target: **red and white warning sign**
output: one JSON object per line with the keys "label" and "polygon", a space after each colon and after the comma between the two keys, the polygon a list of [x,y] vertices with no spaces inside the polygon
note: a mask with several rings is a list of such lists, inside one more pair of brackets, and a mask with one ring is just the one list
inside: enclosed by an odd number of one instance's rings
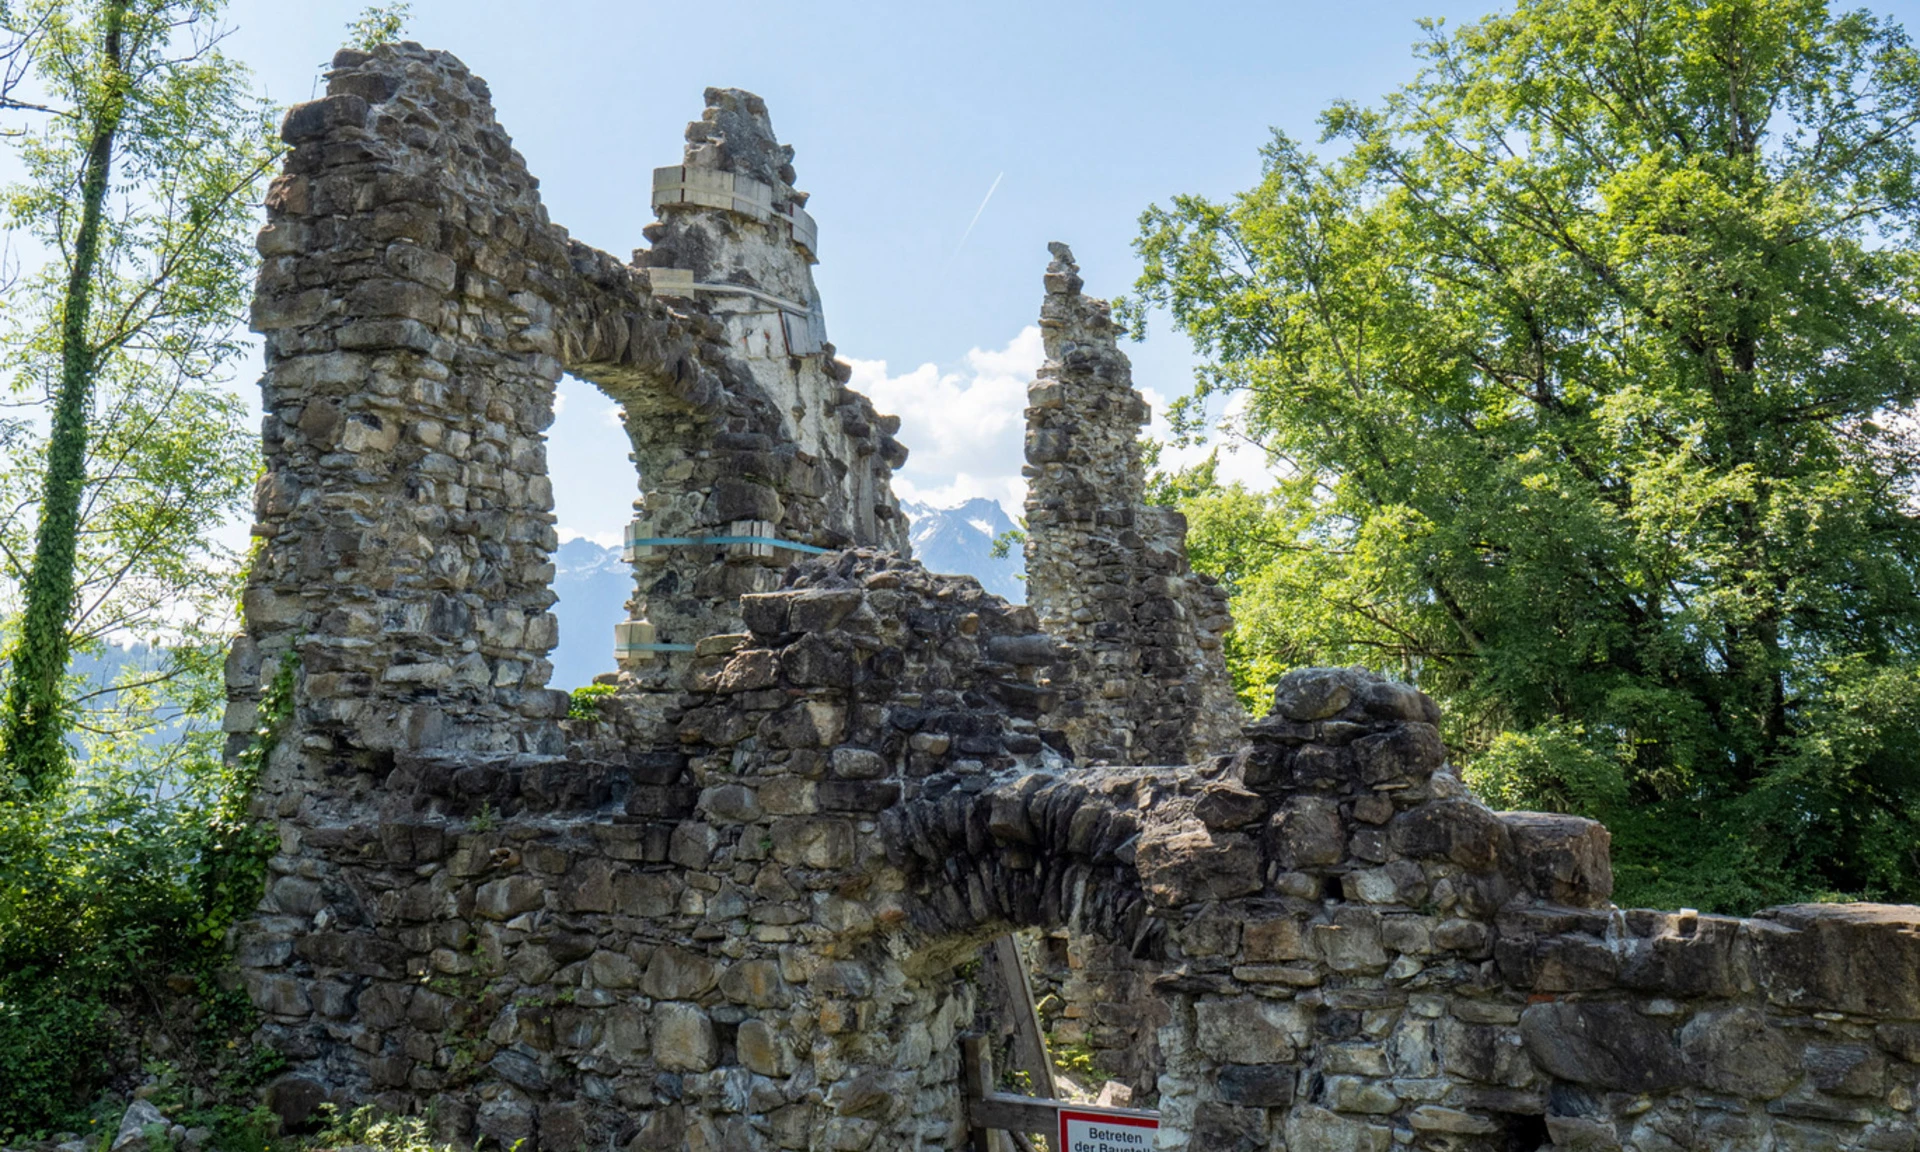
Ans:
{"label": "red and white warning sign", "polygon": [[1132,1112],[1062,1108],[1059,1112],[1059,1148],[1064,1152],[1148,1152],[1155,1147],[1161,1120],[1155,1115]]}

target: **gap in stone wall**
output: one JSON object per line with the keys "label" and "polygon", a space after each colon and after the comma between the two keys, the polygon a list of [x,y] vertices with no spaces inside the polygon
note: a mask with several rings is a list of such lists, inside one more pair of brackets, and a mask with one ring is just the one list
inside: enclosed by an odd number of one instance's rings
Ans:
{"label": "gap in stone wall", "polygon": [[559,598],[552,610],[559,620],[559,642],[551,657],[555,669],[550,685],[568,691],[591,683],[595,675],[615,671],[614,632],[616,623],[627,618],[627,603],[634,591],[632,568],[621,558],[622,532],[633,514],[632,504],[639,494],[638,478],[619,405],[593,384],[570,375],[559,383],[555,419],[547,433],[548,471],[553,483],[557,531],[562,543],[555,557],[554,591]]}

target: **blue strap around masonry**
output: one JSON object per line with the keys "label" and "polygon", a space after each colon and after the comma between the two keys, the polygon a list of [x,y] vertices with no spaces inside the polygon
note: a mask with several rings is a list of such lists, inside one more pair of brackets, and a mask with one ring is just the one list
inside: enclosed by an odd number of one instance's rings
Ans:
{"label": "blue strap around masonry", "polygon": [[771,537],[751,536],[710,536],[706,537],[668,537],[631,539],[627,542],[631,546],[670,546],[728,544],[763,544],[809,554],[826,554],[835,550]]}
{"label": "blue strap around masonry", "polygon": [[642,643],[617,646],[617,651],[623,652],[640,651],[685,652],[694,652],[697,646],[690,644],[660,643]]}

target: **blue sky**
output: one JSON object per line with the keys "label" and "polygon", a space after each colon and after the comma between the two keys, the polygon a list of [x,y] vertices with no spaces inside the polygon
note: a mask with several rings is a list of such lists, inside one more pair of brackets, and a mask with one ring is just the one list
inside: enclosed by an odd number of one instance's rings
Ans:
{"label": "blue sky", "polygon": [[[915,453],[899,482],[904,493],[945,503],[984,494],[1018,511],[1023,388],[1039,356],[1035,320],[1047,240],[1070,242],[1096,295],[1126,292],[1137,268],[1130,246],[1142,208],[1181,192],[1223,197],[1253,184],[1270,127],[1312,139],[1315,117],[1335,98],[1373,99],[1411,78],[1420,15],[1470,22],[1493,8],[1492,0],[1091,3],[1069,0],[956,3],[639,3],[602,0],[415,0],[409,37],[456,54],[490,83],[499,117],[539,178],[552,217],[585,241],[623,256],[643,240],[651,168],[679,161],[684,125],[699,114],[706,85],[745,87],[765,97],[820,227],[822,261],[817,270],[832,340],[857,367],[857,383],[904,420],[901,437]],[[597,393],[573,383],[553,432],[553,463],[562,532],[608,538],[626,518],[631,481],[622,437]],[[292,103],[315,95],[318,73],[365,0],[234,0],[231,52],[251,63],[272,97]],[[1185,342],[1161,322],[1146,343],[1131,348],[1137,382],[1160,404],[1187,389],[1192,360]],[[1875,5],[1914,26],[1919,2]],[[1260,467],[1243,453],[1232,472],[1254,476]]]}

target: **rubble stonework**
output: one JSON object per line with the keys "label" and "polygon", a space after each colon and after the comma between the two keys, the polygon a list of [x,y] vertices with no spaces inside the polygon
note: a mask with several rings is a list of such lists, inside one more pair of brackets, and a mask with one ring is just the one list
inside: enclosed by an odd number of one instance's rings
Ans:
{"label": "rubble stonework", "polygon": [[1221,638],[1231,625],[1225,590],[1187,565],[1185,518],[1174,509],[1147,505],[1139,436],[1150,413],[1132,384],[1130,364],[1117,347],[1118,330],[1106,302],[1081,295],[1083,283],[1068,247],[1055,243],[1040,321],[1047,359],[1030,388],[1025,448],[1028,478],[1026,561],[1028,597],[1048,631],[1066,641],[1072,671],[1064,677],[1055,717],[1081,759],[1137,764],[1187,762],[1232,746],[1243,718],[1225,667]]}
{"label": "rubble stonework", "polygon": [[[815,547],[907,546],[887,477],[904,456],[888,419],[843,385],[850,373],[827,346],[812,356],[767,355],[758,316],[741,316],[740,295],[666,302],[651,291],[649,272],[582,245],[548,220],[532,177],[491,114],[486,86],[450,56],[409,45],[336,55],[327,97],[293,110],[282,131],[292,150],[269,195],[253,324],[265,339],[266,474],[255,497],[261,549],[246,591],[247,640],[234,650],[229,731],[251,730],[248,702],[290,646],[301,652],[310,747],[369,752],[428,747],[557,754],[564,699],[544,689],[557,626],[551,613],[552,498],[542,433],[552,419],[554,382],[566,371],[595,383],[624,405],[644,490],[642,517],[653,535],[697,539],[751,532]],[[638,566],[637,617],[651,622],[659,658],[632,666],[648,685],[669,687],[698,639],[737,628],[737,596],[774,587],[791,552],[731,545],[652,548]],[[696,206],[671,206],[650,230],[661,245],[645,262],[785,298],[812,296],[809,256],[795,248],[789,223]],[[778,211],[799,198],[757,97],[711,89],[707,114],[688,131],[687,168],[768,175]]]}
{"label": "rubble stonework", "polygon": [[[1114,699],[1139,751],[1219,724],[1159,713],[1103,684],[1176,683],[1169,669],[1127,662],[1126,629],[1205,619],[1180,564],[1135,568],[1101,550],[1099,605],[1169,604],[1080,633],[906,559],[886,514],[891,430],[820,361],[755,363],[751,337],[773,335],[720,294],[662,299],[654,269],[743,279],[783,301],[807,287],[798,202],[757,100],[714,91],[687,162],[745,176],[752,202],[665,208],[643,268],[574,244],[549,223],[478,82],[452,57],[403,44],[339,56],[328,96],[289,113],[287,172],[274,187],[255,322],[269,337],[267,452],[245,635],[230,661],[230,731],[252,728],[260,687],[290,655],[295,701],[256,798],[279,832],[263,903],[235,937],[237,965],[271,1043],[291,1064],[268,1098],[294,1124],[325,1100],[424,1113],[446,1137],[549,1150],[957,1149],[966,1143],[957,1036],[977,1007],[962,964],[998,933],[1033,928],[1122,948],[1157,1001],[1162,1148],[1282,1152],[1920,1149],[1920,909],[1849,905],[1781,908],[1749,920],[1613,908],[1607,831],[1581,818],[1493,812],[1468,795],[1447,763],[1434,704],[1412,688],[1347,669],[1296,670],[1232,748],[1176,766],[1102,765],[1071,728]],[[625,396],[648,505],[700,536],[744,519],[839,550],[778,567],[749,544],[670,553],[640,592],[657,631],[687,645],[627,672],[594,719],[565,719],[565,697],[545,689],[552,520],[542,452],[555,378],[569,370]],[[1079,461],[1120,497],[1039,475],[1091,541],[1139,508],[1127,471],[1136,400],[1062,249],[1050,293],[1049,377],[1085,424],[1041,415],[1039,430],[1114,449]]]}

